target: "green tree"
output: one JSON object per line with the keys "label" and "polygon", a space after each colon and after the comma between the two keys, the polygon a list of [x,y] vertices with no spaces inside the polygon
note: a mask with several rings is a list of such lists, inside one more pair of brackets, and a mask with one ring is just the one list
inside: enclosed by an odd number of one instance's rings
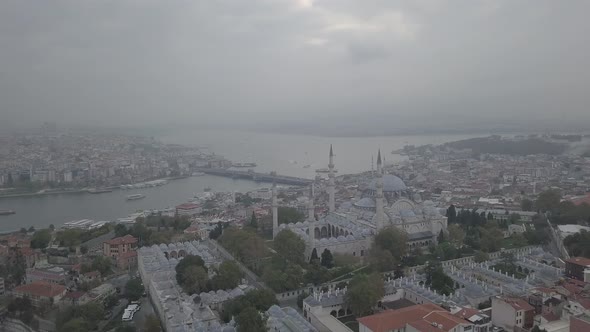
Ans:
{"label": "green tree", "polygon": [[244,295],[225,302],[221,313],[221,317],[224,322],[229,322],[232,317],[236,317],[245,307],[252,307],[259,311],[264,312],[273,305],[278,303],[275,293],[267,289],[259,289],[248,292]]}
{"label": "green tree", "polygon": [[31,246],[32,248],[41,249],[45,249],[48,245],[51,240],[52,236],[50,230],[48,229],[43,229],[38,231],[36,231],[31,240]]}
{"label": "green tree", "polygon": [[345,302],[355,316],[360,317],[372,313],[373,308],[374,308],[384,295],[384,285],[380,275],[376,274],[367,275],[365,274],[358,274],[353,277],[348,286],[348,289],[345,295]]}
{"label": "green tree", "polygon": [[187,269],[192,266],[201,267],[207,272],[205,265],[205,263],[201,257],[196,255],[187,255],[175,266],[176,276],[177,282],[182,286],[188,276]]}
{"label": "green tree", "polygon": [[99,271],[103,277],[107,275],[107,274],[111,272],[111,268],[112,262],[110,258],[105,256],[96,256],[92,262],[92,269],[95,270]]}
{"label": "green tree", "polygon": [[134,278],[129,280],[126,284],[125,289],[125,293],[127,298],[132,301],[138,300],[143,294],[145,291],[145,289],[141,281],[142,280],[138,278]]}
{"label": "green tree", "polygon": [[558,191],[554,190],[548,190],[539,194],[539,195],[534,205],[536,210],[541,212],[552,211],[558,207],[561,199],[561,195]]}
{"label": "green tree", "polygon": [[70,320],[63,325],[58,331],[63,332],[86,332],[90,330],[89,324],[82,318],[75,318],[71,320]]}
{"label": "green tree", "polygon": [[534,204],[532,200],[524,198],[521,202],[521,209],[524,211],[532,211],[533,209]]}
{"label": "green tree", "polygon": [[114,229],[115,235],[116,237],[120,237],[124,236],[128,234],[128,230],[126,226],[122,224],[117,224]]}
{"label": "green tree", "polygon": [[198,293],[202,292],[207,291],[208,279],[208,275],[206,270],[202,266],[193,266],[188,267],[185,271],[183,282],[181,285],[184,291],[190,294]]}
{"label": "green tree", "polygon": [[447,295],[454,293],[454,289],[455,283],[449,276],[445,274],[440,264],[435,263],[433,264],[429,264],[426,268],[426,285],[429,285],[440,293]]}
{"label": "green tree", "polygon": [[80,252],[85,255],[86,254],[87,254],[89,249],[88,248],[86,245],[81,245],[80,248]]}
{"label": "green tree", "polygon": [[519,219],[521,218],[519,214],[515,213],[511,213],[513,214],[510,214],[509,220],[511,224],[514,224],[521,220]]}
{"label": "green tree", "polygon": [[449,240],[452,244],[459,248],[462,247],[465,239],[466,235],[462,228],[458,225],[456,224],[452,224],[448,226]]}
{"label": "green tree", "polygon": [[279,255],[288,261],[292,262],[296,264],[303,264],[304,260],[305,242],[296,234],[289,230],[286,229],[279,232],[273,241],[275,249]]}
{"label": "green tree", "polygon": [[441,244],[446,241],[444,233],[442,229],[441,230],[438,235],[437,238],[437,243]]}
{"label": "green tree", "polygon": [[136,331],[135,327],[129,324],[125,324],[116,328],[115,332],[136,332]]}
{"label": "green tree", "polygon": [[315,247],[312,251],[311,257],[310,259],[310,263],[319,262],[319,259],[316,248]]}
{"label": "green tree", "polygon": [[451,204],[447,210],[446,213],[446,215],[448,219],[448,223],[451,224],[456,222],[457,215],[455,206]]}
{"label": "green tree", "polygon": [[495,223],[491,223],[484,227],[479,227],[480,239],[480,249],[486,252],[491,252],[498,251],[500,248],[501,242],[503,238],[503,234],[502,232]]}
{"label": "green tree", "polygon": [[390,251],[378,248],[378,247],[374,245],[371,249],[370,254],[369,261],[374,270],[381,272],[385,272],[393,270],[396,268],[400,261],[392,255]]}
{"label": "green tree", "polygon": [[253,210],[250,220],[250,225],[248,225],[254,229],[257,229],[258,227],[258,222],[254,211]]}
{"label": "green tree", "polygon": [[303,309],[303,302],[310,294],[306,292],[304,292],[299,295],[298,294],[297,301],[297,306],[301,309]]}
{"label": "green tree", "polygon": [[479,263],[490,260],[489,259],[489,255],[486,253],[482,251],[476,251],[474,257],[474,261],[478,263]]}
{"label": "green tree", "polygon": [[322,254],[321,257],[321,265],[329,269],[333,267],[334,265],[332,253],[327,249],[325,249]]}
{"label": "green tree", "polygon": [[153,314],[151,314],[146,317],[146,320],[144,326],[144,330],[147,332],[159,332],[161,331],[161,327],[159,319]]}
{"label": "green tree", "polygon": [[285,207],[282,206],[278,207],[278,223],[281,224],[285,224],[292,223],[301,222],[305,220],[305,215],[295,208],[289,207]]}
{"label": "green tree", "polygon": [[266,318],[261,315],[255,308],[251,307],[245,307],[236,318],[237,332],[260,332],[268,330],[266,324]]}
{"label": "green tree", "polygon": [[212,280],[212,284],[215,289],[213,290],[222,289],[232,289],[239,285],[242,277],[242,272],[239,267],[234,261],[226,260],[220,264],[218,269],[218,273]]}
{"label": "green tree", "polygon": [[50,223],[49,228],[52,233],[55,229],[55,226],[52,224],[51,225]]}
{"label": "green tree", "polygon": [[374,245],[380,249],[389,251],[393,257],[399,260],[405,255],[407,248],[407,235],[404,231],[400,230],[396,227],[391,226],[383,229],[376,234],[374,241]]}

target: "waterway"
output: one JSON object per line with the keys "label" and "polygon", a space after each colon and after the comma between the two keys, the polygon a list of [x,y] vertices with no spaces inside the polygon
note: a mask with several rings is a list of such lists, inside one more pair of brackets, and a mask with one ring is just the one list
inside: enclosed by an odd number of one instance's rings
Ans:
{"label": "waterway", "polygon": [[[32,226],[39,228],[47,227],[52,224],[59,228],[64,222],[82,219],[92,219],[98,221],[110,221],[124,217],[138,210],[153,209],[161,209],[174,206],[188,201],[197,193],[203,192],[205,188],[210,187],[213,191],[224,192],[234,191],[243,193],[266,185],[246,180],[234,180],[227,178],[206,175],[201,176],[174,180],[163,186],[149,188],[128,190],[115,190],[109,193],[95,194],[82,193],[76,194],[60,194],[25,197],[4,198],[0,199],[0,209],[11,209],[17,211],[15,215],[0,216],[0,231],[4,232]],[[130,201],[126,200],[126,196],[139,193],[144,194],[146,198]]]}
{"label": "waterway", "polygon": [[[377,149],[381,149],[386,164],[404,161],[405,157],[391,154],[391,151],[399,149],[406,145],[437,144],[472,137],[472,135],[420,136],[407,136],[343,138],[270,134],[230,131],[214,131],[200,130],[159,137],[166,142],[202,147],[233,161],[255,162],[259,165],[254,169],[259,172],[275,171],[280,174],[308,178],[314,178],[315,169],[327,167],[329,146],[333,144],[335,156],[335,164],[340,174],[351,174],[371,169],[372,158],[376,159]],[[0,216],[0,232],[9,231],[31,226],[38,228],[47,227],[53,223],[57,228],[65,222],[79,219],[112,220],[126,216],[138,210],[167,208],[185,202],[208,186],[215,191],[228,191],[244,192],[270,185],[246,180],[234,180],[227,178],[206,175],[171,181],[165,186],[133,190],[116,190],[110,193],[96,194],[62,194],[27,197],[0,198],[0,209],[8,209],[17,211],[16,215]],[[126,195],[141,193],[147,196],[143,199],[127,202]]]}

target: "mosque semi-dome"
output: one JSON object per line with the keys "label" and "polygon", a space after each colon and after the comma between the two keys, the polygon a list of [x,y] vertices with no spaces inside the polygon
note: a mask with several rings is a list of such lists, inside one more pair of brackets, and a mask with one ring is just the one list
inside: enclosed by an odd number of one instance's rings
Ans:
{"label": "mosque semi-dome", "polygon": [[[394,175],[388,174],[384,174],[382,178],[383,178],[383,192],[398,192],[407,190],[406,186],[402,179]],[[373,179],[369,184],[369,189],[375,191],[376,189],[377,179]]]}

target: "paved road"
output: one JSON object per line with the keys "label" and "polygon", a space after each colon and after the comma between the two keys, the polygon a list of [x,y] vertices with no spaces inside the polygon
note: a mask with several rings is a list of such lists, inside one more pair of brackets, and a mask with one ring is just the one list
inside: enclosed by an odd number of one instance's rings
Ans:
{"label": "paved road", "polygon": [[155,314],[154,309],[151,303],[147,297],[145,298],[141,298],[140,303],[141,309],[136,313],[135,314],[133,318],[134,324],[138,332],[139,331],[143,331],[144,329],[146,319],[149,315],[154,314]]}

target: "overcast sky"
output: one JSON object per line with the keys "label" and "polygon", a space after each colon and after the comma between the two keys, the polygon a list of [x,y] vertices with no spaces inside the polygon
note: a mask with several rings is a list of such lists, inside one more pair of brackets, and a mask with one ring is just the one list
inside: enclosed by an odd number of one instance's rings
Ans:
{"label": "overcast sky", "polygon": [[54,121],[60,124],[127,125],[181,124],[185,125],[226,124],[245,127],[265,123],[277,125],[312,123],[316,126],[329,126],[332,118],[335,124],[364,126],[397,127],[426,124],[435,126],[443,120],[456,124],[483,122],[497,124],[513,121],[524,126],[530,121],[549,125],[553,123],[590,124],[590,1],[498,0],[412,0],[406,1],[384,0],[95,0],[47,1],[1,0],[0,5],[0,126],[37,125],[43,121]]}

